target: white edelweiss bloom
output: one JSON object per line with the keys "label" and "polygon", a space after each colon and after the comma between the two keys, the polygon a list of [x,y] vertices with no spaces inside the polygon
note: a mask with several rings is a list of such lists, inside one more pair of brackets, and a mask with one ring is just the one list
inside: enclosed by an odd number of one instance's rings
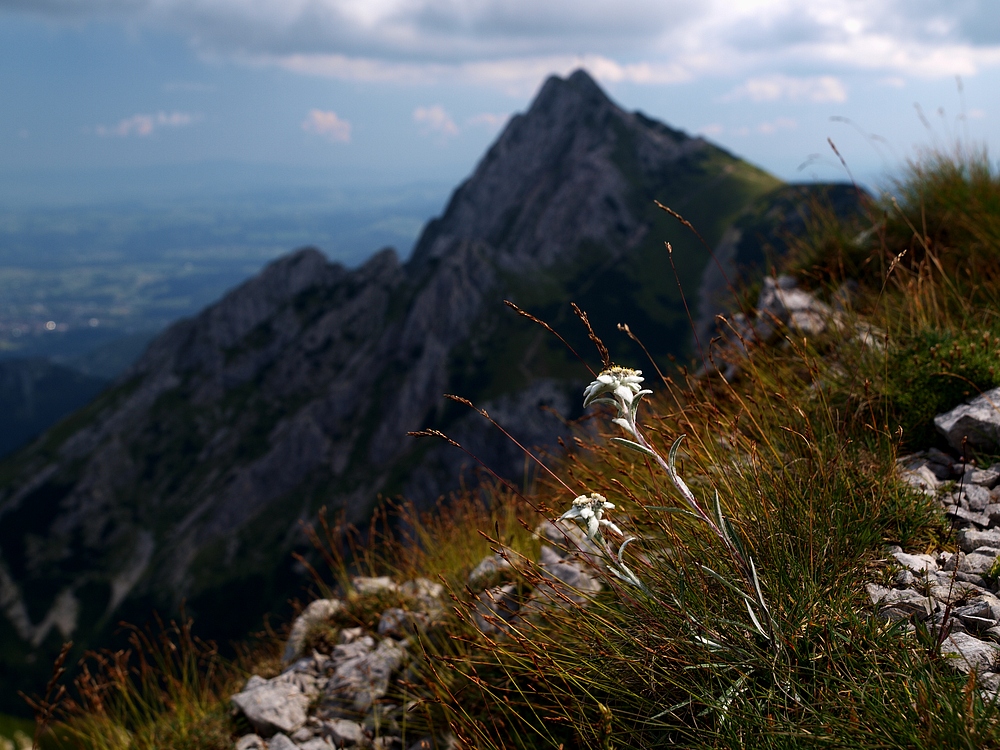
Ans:
{"label": "white edelweiss bloom", "polygon": [[641,384],[644,379],[641,375],[641,371],[615,366],[601,372],[595,380],[584,391],[584,408],[593,403],[607,403],[616,407],[618,411],[617,417],[613,421],[635,437],[638,431],[635,423],[638,404],[641,397],[653,392],[647,389],[642,389]]}
{"label": "white edelweiss bloom", "polygon": [[578,496],[573,502],[572,507],[559,518],[566,520],[576,520],[581,522],[581,526],[586,526],[588,538],[595,540],[602,526],[609,528],[620,536],[624,536],[620,529],[610,521],[603,519],[604,511],[614,509],[615,505],[607,501],[605,497],[597,493]]}
{"label": "white edelweiss bloom", "polygon": [[612,366],[599,374],[595,380],[590,383],[584,393],[584,406],[586,407],[605,394],[616,396],[623,401],[626,405],[630,405],[633,399],[642,390],[640,385],[643,381],[642,371],[616,366]]}

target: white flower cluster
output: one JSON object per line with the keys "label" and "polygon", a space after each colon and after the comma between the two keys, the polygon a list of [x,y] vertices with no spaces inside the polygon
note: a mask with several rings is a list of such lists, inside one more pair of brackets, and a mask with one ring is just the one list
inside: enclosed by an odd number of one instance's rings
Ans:
{"label": "white flower cluster", "polygon": [[637,436],[636,413],[640,397],[653,392],[640,386],[643,381],[642,371],[617,366],[613,366],[601,372],[593,382],[584,390],[584,408],[594,403],[606,403],[617,407],[618,415],[613,421],[633,436]]}
{"label": "white flower cluster", "polygon": [[615,505],[607,501],[605,497],[597,493],[592,493],[578,496],[573,502],[571,509],[562,515],[560,519],[575,520],[586,526],[588,537],[592,540],[597,540],[601,527],[607,527],[620,537],[625,535],[613,522],[603,518],[604,511],[614,509]]}

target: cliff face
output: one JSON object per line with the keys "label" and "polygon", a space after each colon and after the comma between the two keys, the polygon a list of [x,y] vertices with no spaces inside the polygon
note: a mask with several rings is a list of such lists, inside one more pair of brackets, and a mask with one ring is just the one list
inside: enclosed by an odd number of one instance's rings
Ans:
{"label": "cliff face", "polygon": [[321,505],[344,509],[351,521],[367,519],[380,491],[428,502],[456,486],[467,457],[452,448],[408,439],[405,432],[430,426],[446,429],[502,474],[521,479],[524,458],[477,417],[441,399],[444,392],[460,393],[483,405],[527,444],[551,443],[562,427],[554,412],[573,417],[587,372],[549,336],[501,305],[507,297],[564,330],[588,354],[585,336],[567,314],[570,299],[585,307],[623,364],[634,354],[614,325],[627,321],[656,357],[686,349],[691,332],[662,243],[671,240],[679,280],[694,295],[709,257],[697,240],[654,206],[654,197],[683,212],[712,244],[753,200],[779,184],[776,180],[704,141],[615,106],[585,73],[548,80],[527,113],[513,119],[467,181],[456,190],[443,216],[429,223],[407,264],[387,248],[353,271],[330,263],[316,250],[301,250],[276,262],[197,316],[169,327],[115,386],[0,465],[0,639],[0,663],[9,681],[25,683],[63,636],[90,644],[120,617],[143,617],[153,606],[169,610],[183,600],[211,637],[237,637],[302,583],[290,566],[290,550],[300,543],[299,521],[311,518]]}

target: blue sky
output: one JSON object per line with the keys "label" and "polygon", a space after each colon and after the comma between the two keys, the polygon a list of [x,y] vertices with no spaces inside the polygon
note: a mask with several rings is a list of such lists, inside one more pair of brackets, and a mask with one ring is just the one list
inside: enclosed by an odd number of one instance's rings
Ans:
{"label": "blue sky", "polygon": [[[951,144],[956,137],[996,146],[1000,130],[1000,19],[995,0],[912,0],[797,2],[790,0],[620,0],[614,3],[573,0],[0,0],[0,182],[13,185],[79,184],[76,196],[123,197],[170,176],[180,188],[221,190],[303,177],[336,186],[371,186],[426,182],[455,184],[469,173],[510,114],[524,110],[546,76],[585,67],[618,102],[689,132],[701,134],[785,179],[843,179],[845,174],[826,142],[832,137],[858,179],[872,185],[922,146]],[[928,129],[913,105],[921,105]]]}

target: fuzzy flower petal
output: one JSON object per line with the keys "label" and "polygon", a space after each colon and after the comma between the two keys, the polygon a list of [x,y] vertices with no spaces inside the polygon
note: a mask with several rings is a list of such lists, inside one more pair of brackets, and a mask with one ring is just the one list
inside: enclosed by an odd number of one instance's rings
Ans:
{"label": "fuzzy flower petal", "polygon": [[611,394],[616,400],[621,399],[627,404],[631,403],[632,399],[641,389],[640,383],[644,381],[639,370],[614,366],[601,372],[587,387],[584,392],[584,407],[589,406],[596,399],[605,394]]}
{"label": "fuzzy flower petal", "polygon": [[615,508],[614,504],[607,501],[605,497],[597,493],[578,496],[573,502],[571,508],[562,515],[561,519],[577,521],[586,528],[588,537],[592,540],[596,540],[602,526],[607,526],[621,536],[621,531],[609,521],[603,519],[604,512]]}

